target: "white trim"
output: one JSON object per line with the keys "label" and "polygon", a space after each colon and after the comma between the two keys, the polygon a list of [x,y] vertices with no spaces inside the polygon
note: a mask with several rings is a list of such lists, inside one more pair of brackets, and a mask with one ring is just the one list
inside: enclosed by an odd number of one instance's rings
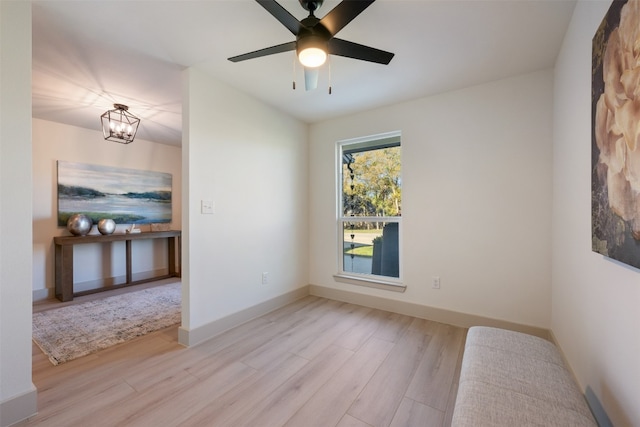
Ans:
{"label": "white trim", "polygon": [[31,390],[19,395],[13,397],[0,403],[0,427],[7,427],[16,424],[29,418],[37,414],[37,388],[32,384]]}
{"label": "white trim", "polygon": [[402,217],[400,216],[391,217],[385,216],[363,216],[349,217],[339,216],[338,219],[339,222],[353,222],[355,218],[359,222],[387,222],[394,223],[392,222],[401,223]]}
{"label": "white trim", "polygon": [[55,298],[55,289],[51,288],[46,288],[42,289],[34,290],[32,292],[32,302],[35,302],[33,303],[44,301]]}
{"label": "white trim", "polygon": [[474,326],[491,326],[531,334],[549,340],[550,336],[550,330],[540,327],[520,324],[498,319],[489,318],[477,315],[469,314],[402,301],[369,295],[316,285],[310,285],[310,294],[316,296],[396,313],[419,318],[426,319],[455,326],[466,328]]}
{"label": "white trim", "polygon": [[403,275],[403,235],[402,216],[388,217],[355,217],[359,221],[393,222],[398,223],[399,230],[398,237],[398,256],[399,266],[397,282],[385,276],[373,275],[371,279],[367,278],[362,278],[356,273],[345,271],[344,260],[344,223],[353,221],[353,217],[347,217],[343,215],[344,210],[342,192],[343,175],[342,156],[344,146],[352,146],[356,148],[364,148],[387,142],[397,142],[401,148],[401,131],[398,130],[379,134],[342,140],[336,143],[336,156],[335,161],[336,175],[335,190],[336,210],[336,236],[337,240],[336,249],[338,274],[333,277],[338,281],[345,281],[338,278],[356,281],[355,282],[347,281],[346,283],[398,291],[397,287],[401,287],[403,293],[406,287],[402,285]]}
{"label": "white trim", "polygon": [[185,329],[181,326],[178,331],[178,340],[180,344],[188,347],[193,346],[215,337],[228,330],[289,304],[294,302],[299,299],[309,295],[309,286],[307,285],[258,304],[196,328],[189,330]]}
{"label": "white trim", "polygon": [[384,142],[387,140],[401,140],[401,131],[397,130],[368,136],[352,138],[338,141],[338,146],[340,147],[343,145],[355,145],[357,144],[362,147],[366,147],[368,143],[375,142]]}
{"label": "white trim", "polygon": [[335,281],[355,285],[362,286],[399,292],[405,292],[406,286],[401,283],[390,280],[384,280],[384,276],[373,275],[369,276],[360,276],[341,274],[337,274],[333,276]]}

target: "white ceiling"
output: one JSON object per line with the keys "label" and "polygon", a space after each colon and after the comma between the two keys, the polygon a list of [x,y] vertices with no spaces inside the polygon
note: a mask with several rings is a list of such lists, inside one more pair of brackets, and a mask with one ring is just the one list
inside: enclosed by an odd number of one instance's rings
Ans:
{"label": "white ceiling", "polygon": [[[237,63],[228,62],[228,57],[294,40],[294,36],[262,7],[253,0],[85,0],[81,1],[44,0],[33,3],[33,117],[99,130],[99,116],[115,103],[126,104],[141,121],[138,137],[167,144],[181,145],[181,71],[187,67],[197,66],[216,78],[308,123],[318,122],[341,115],[462,88],[554,66],[576,0],[377,0],[338,34],[340,38],[396,53],[388,66],[335,56],[322,68],[318,90],[305,92],[301,66],[295,74],[298,90],[291,89],[294,76],[294,52],[289,52]],[[297,0],[281,0],[280,4],[300,20],[308,15]],[[317,14],[320,18],[338,4],[338,0],[327,0]],[[328,95],[329,74],[333,93]]]}

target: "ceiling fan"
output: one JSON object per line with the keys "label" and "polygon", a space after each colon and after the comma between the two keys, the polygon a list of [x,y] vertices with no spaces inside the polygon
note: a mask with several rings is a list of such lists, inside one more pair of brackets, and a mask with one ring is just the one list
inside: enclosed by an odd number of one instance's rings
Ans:
{"label": "ceiling fan", "polygon": [[344,0],[334,8],[321,19],[317,18],[314,14],[323,4],[323,0],[298,0],[303,8],[309,12],[309,16],[299,21],[275,0],[255,0],[296,36],[296,40],[244,54],[228,58],[232,63],[265,56],[295,50],[299,60],[304,67],[306,90],[316,89],[317,85],[319,68],[330,54],[388,65],[395,54],[333,37],[376,0]]}

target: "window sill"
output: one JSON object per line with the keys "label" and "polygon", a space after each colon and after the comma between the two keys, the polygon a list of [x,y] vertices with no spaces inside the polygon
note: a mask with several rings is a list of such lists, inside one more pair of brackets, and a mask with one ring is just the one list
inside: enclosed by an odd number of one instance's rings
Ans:
{"label": "window sill", "polygon": [[400,283],[382,280],[383,279],[373,279],[355,276],[337,274],[333,276],[336,281],[349,284],[367,287],[392,291],[397,292],[405,292],[406,286]]}

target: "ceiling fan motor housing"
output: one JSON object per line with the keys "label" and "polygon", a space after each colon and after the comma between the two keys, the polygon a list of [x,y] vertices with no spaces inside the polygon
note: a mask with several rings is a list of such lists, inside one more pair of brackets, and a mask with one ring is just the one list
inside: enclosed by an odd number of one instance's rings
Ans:
{"label": "ceiling fan motor housing", "polygon": [[304,49],[313,47],[323,49],[326,53],[328,50],[327,42],[331,39],[331,35],[327,29],[319,22],[319,19],[314,16],[310,16],[300,21],[303,25],[296,38],[296,50],[298,54]]}
{"label": "ceiling fan motor housing", "polygon": [[324,0],[299,0],[300,3],[304,9],[312,13],[317,10],[322,6]]}
{"label": "ceiling fan motor housing", "polygon": [[296,46],[296,51],[298,55],[300,52],[308,48],[317,48],[327,52],[327,39],[323,37],[316,35],[312,34],[298,38]]}

